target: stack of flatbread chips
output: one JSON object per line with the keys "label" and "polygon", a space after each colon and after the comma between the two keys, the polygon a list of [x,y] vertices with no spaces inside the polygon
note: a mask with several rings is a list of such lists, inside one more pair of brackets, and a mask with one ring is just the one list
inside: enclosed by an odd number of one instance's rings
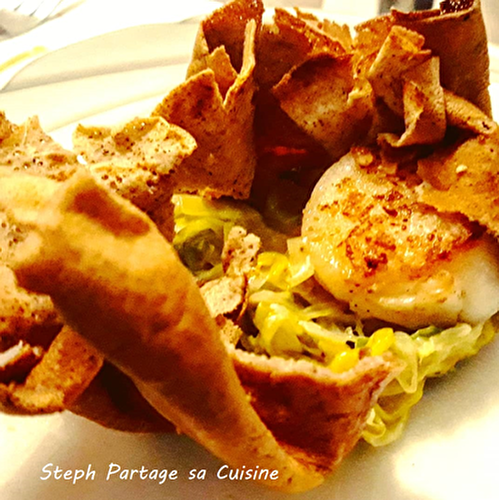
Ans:
{"label": "stack of flatbread chips", "polygon": [[391,354],[363,357],[356,366],[340,374],[307,359],[296,360],[250,353],[241,348],[249,278],[261,245],[258,237],[237,226],[229,233],[222,256],[225,276],[199,287],[172,247],[173,224],[171,198],[173,193],[195,193],[214,198],[231,197],[265,205],[275,183],[300,190],[305,199],[318,174],[355,145],[377,147],[391,162],[413,162],[421,179],[420,200],[441,210],[458,211],[498,236],[499,228],[497,172],[498,130],[489,113],[487,41],[479,1],[444,1],[439,10],[408,14],[396,11],[358,26],[354,37],[347,27],[302,12],[277,9],[271,23],[263,23],[264,6],[260,0],[232,0],[202,21],[185,81],[170,92],[148,117],[139,117],[120,127],[79,126],[74,135],[74,152],[66,151],[42,131],[36,118],[19,127],[0,115],[0,403],[5,411],[33,414],[68,409],[115,429],[134,431],[176,431],[186,433],[233,467],[277,469],[279,478],[262,480],[266,485],[286,491],[302,491],[319,485],[358,442],[370,411],[385,387],[402,367]]}
{"label": "stack of flatbread chips", "polygon": [[153,113],[187,130],[197,142],[198,148],[184,164],[177,183],[185,192],[199,192],[218,197],[225,195],[241,199],[249,197],[256,161],[253,139],[253,127],[255,83],[255,50],[256,38],[260,30],[263,6],[258,0],[241,0],[231,2],[202,22],[197,36],[192,61],[188,69],[186,81],[166,96]]}

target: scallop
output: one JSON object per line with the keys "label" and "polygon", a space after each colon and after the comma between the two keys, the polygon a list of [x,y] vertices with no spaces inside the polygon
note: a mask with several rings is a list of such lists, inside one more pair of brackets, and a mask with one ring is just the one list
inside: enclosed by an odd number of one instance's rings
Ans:
{"label": "scallop", "polygon": [[459,322],[478,323],[487,319],[499,310],[499,245],[484,230],[456,213],[441,213],[418,201],[418,186],[421,182],[415,174],[381,160],[370,150],[359,148],[351,151],[325,172],[315,187],[304,211],[302,233],[319,283],[338,299],[347,302],[352,310],[361,318],[375,318],[411,329],[432,325],[447,326]]}

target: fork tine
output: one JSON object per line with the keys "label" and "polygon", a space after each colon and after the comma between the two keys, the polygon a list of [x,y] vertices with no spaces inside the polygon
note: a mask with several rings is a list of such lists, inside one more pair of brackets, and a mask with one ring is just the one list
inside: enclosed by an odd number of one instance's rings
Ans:
{"label": "fork tine", "polygon": [[9,9],[12,10],[19,14],[36,17],[37,19],[42,20],[48,17],[63,0],[21,0],[23,1],[15,0],[18,4],[16,8]]}
{"label": "fork tine", "polygon": [[48,18],[62,2],[64,0],[42,0],[39,6],[33,14],[37,18],[41,20]]}
{"label": "fork tine", "polygon": [[29,16],[33,15],[43,0],[23,0],[23,1],[19,3],[18,7],[15,9],[13,9],[16,13],[24,15]]}
{"label": "fork tine", "polygon": [[23,2],[23,0],[7,0],[3,2],[2,3],[2,9],[10,11],[13,11],[17,9]]}

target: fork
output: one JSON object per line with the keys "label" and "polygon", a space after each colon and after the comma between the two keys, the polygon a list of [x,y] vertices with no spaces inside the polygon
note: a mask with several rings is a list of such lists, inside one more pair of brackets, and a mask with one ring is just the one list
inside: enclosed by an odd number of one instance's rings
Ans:
{"label": "fork", "polygon": [[1,3],[0,14],[0,36],[16,36],[32,29],[49,18],[54,11],[63,0],[7,0]]}

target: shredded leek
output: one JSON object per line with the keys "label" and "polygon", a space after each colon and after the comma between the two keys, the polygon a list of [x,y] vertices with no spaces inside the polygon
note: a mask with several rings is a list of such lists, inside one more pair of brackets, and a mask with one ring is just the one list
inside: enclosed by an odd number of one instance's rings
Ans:
{"label": "shredded leek", "polygon": [[182,261],[192,272],[201,283],[222,276],[221,256],[224,242],[231,228],[238,224],[261,237],[264,248],[280,250],[285,250],[285,236],[270,229],[266,226],[261,215],[255,210],[241,202],[222,200],[210,200],[194,195],[175,195],[173,199],[175,214],[175,235],[173,244]]}

